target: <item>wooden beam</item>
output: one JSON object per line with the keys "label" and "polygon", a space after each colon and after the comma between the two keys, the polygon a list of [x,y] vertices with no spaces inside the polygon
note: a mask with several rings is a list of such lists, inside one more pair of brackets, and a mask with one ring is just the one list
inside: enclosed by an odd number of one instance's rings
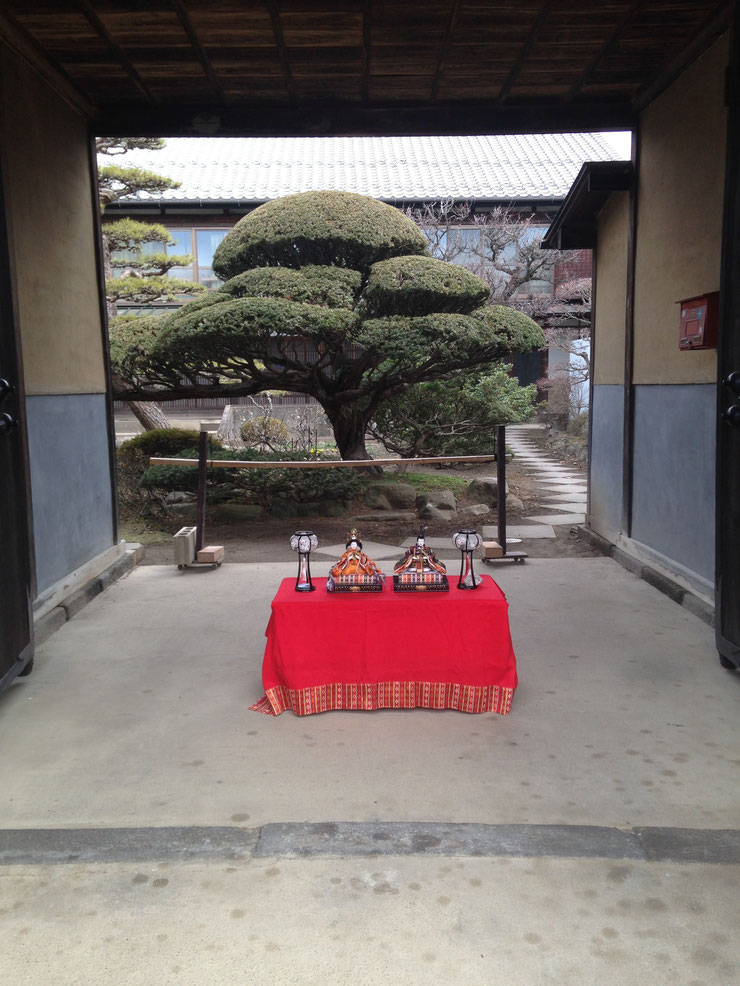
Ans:
{"label": "wooden beam", "polygon": [[197,57],[220,103],[226,105],[228,101],[226,97],[220,81],[194,28],[185,5],[181,0],[169,0],[175,11]]}
{"label": "wooden beam", "polygon": [[633,2],[601,49],[583,71],[580,78],[564,97],[566,102],[571,101],[589,80],[598,65],[613,48],[644,5],[644,0],[635,0]]}
{"label": "wooden beam", "polygon": [[363,37],[363,66],[362,71],[361,94],[363,103],[367,104],[369,100],[371,69],[372,34],[371,32],[372,4],[370,0],[366,0],[362,11],[363,21],[362,31]]}
{"label": "wooden beam", "polygon": [[442,69],[450,48],[452,36],[454,31],[459,13],[461,0],[454,0],[450,10],[449,18],[445,31],[432,81],[430,93],[430,100],[436,103]]}
{"label": "wooden beam", "polygon": [[330,102],[266,105],[253,102],[244,106],[185,106],[169,103],[151,109],[137,105],[101,108],[94,118],[95,133],[113,136],[135,134],[143,136],[252,136],[443,135],[549,133],[631,129],[635,123],[635,114],[629,99],[605,102],[576,102],[565,105],[536,102],[528,105],[504,106],[481,100],[437,102],[433,104],[397,101],[371,104]]}
{"label": "wooden beam", "polygon": [[136,87],[150,105],[156,102],[146,84],[124,51],[113,39],[98,15],[93,5],[86,0],[77,0],[76,5],[79,10],[106,44],[116,59],[123,67]]}
{"label": "wooden beam", "polygon": [[64,102],[85,119],[91,119],[95,113],[95,106],[74,84],[66,74],[48,55],[25,29],[7,12],[0,13],[0,38],[53,89]]}
{"label": "wooden beam", "polygon": [[284,77],[285,85],[291,102],[295,102],[296,98],[296,88],[287,54],[279,11],[276,0],[268,0],[267,5],[272,23],[278,53]]}
{"label": "wooden beam", "polygon": [[[379,466],[399,466],[435,464],[447,464],[496,461],[497,457],[494,453],[490,455],[441,457],[399,458],[351,460],[272,461],[223,460],[213,459],[207,460],[207,468],[271,469],[278,468],[312,469],[345,467],[352,468],[365,468]],[[199,459],[152,457],[148,460],[150,465],[185,466],[198,466]]]}
{"label": "wooden beam", "polygon": [[623,405],[623,453],[621,534],[631,538],[632,532],[634,481],[634,434],[635,412],[634,358],[635,342],[635,304],[636,260],[639,206],[638,194],[641,140],[639,128],[634,134],[632,156],[635,179],[630,190],[627,254],[627,270],[625,316],[624,388]]}
{"label": "wooden beam", "polygon": [[512,88],[539,36],[540,32],[553,4],[548,0],[542,7],[536,17],[530,33],[519,54],[517,59],[499,93],[498,102],[503,103],[509,98]]}

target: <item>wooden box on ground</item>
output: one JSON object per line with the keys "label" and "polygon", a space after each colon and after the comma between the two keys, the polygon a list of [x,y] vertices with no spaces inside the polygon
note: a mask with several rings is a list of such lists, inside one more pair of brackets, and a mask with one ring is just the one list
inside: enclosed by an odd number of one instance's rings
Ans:
{"label": "wooden box on ground", "polygon": [[224,547],[220,545],[210,545],[204,547],[197,552],[197,561],[200,563],[206,563],[215,564],[221,561],[224,556]]}

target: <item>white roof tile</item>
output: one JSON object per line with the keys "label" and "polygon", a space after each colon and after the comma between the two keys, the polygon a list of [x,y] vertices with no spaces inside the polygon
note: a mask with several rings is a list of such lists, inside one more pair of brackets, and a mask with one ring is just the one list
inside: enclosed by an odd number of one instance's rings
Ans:
{"label": "white roof tile", "polygon": [[431,199],[491,199],[495,200],[564,198],[584,161],[618,160],[623,157],[611,138],[597,133],[533,135],[446,137],[229,138],[171,138],[161,152],[132,151],[117,162],[144,167],[182,182],[180,188],[157,195],[142,193],[121,201],[183,202],[263,201],[300,191],[334,189],[356,192],[389,201]]}

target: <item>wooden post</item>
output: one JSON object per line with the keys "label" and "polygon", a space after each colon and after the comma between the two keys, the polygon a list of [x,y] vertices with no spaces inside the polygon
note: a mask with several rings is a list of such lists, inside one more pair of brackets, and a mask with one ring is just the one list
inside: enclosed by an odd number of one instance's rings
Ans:
{"label": "wooden post", "polygon": [[195,549],[196,555],[203,548],[205,520],[206,496],[206,477],[209,441],[209,433],[205,430],[201,430],[199,438],[199,449],[198,472],[196,531],[196,540]]}
{"label": "wooden post", "polygon": [[497,504],[498,526],[498,541],[505,557],[507,552],[506,539],[506,459],[505,426],[500,424],[497,428],[496,450],[497,474]]}

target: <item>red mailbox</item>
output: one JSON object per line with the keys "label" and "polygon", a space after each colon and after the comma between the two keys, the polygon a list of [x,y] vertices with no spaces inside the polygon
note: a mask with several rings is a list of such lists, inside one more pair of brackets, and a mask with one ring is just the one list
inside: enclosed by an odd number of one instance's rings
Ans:
{"label": "red mailbox", "polygon": [[680,329],[679,346],[680,350],[703,350],[716,348],[717,342],[718,305],[719,292],[712,292],[704,295],[691,298],[680,301]]}

